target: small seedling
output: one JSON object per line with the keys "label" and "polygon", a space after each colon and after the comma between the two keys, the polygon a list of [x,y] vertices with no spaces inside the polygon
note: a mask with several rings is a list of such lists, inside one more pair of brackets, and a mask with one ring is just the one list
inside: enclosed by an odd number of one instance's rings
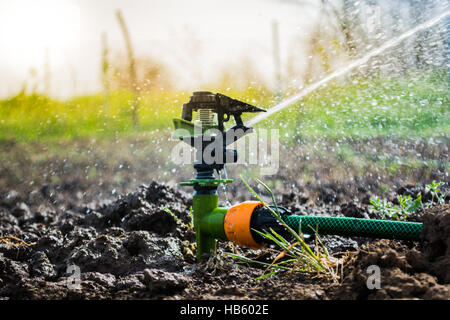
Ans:
{"label": "small seedling", "polygon": [[401,218],[407,218],[410,214],[415,212],[424,205],[422,203],[422,198],[420,194],[419,194],[416,199],[412,199],[412,197],[408,195],[406,196],[398,195],[397,198],[399,204],[401,220],[404,220]]}
{"label": "small seedling", "polygon": [[370,200],[371,208],[369,208],[369,211],[373,213],[377,213],[384,219],[391,216],[391,214],[393,207],[392,203],[389,202],[385,199],[381,200],[378,196],[374,200]]}
{"label": "small seedling", "polygon": [[444,182],[437,182],[433,181],[431,184],[425,185],[425,189],[426,191],[431,193],[432,197],[431,201],[427,203],[427,207],[431,207],[436,199],[439,204],[443,204],[445,201],[445,193],[441,192],[440,187],[444,185]]}
{"label": "small seedling", "polygon": [[385,199],[382,200],[378,197],[370,201],[371,205],[369,209],[372,213],[378,213],[383,219],[387,218],[394,218],[397,220],[401,221],[406,219],[413,213],[423,206],[422,201],[420,193],[416,199],[413,199],[410,195],[405,196],[399,195],[396,197],[399,204],[398,207]]}
{"label": "small seedling", "polygon": [[397,199],[399,205],[395,205],[385,199],[381,200],[378,196],[374,200],[370,200],[371,205],[369,209],[370,213],[376,213],[383,218],[394,218],[397,220],[404,220],[408,218],[410,214],[411,214],[423,207],[428,208],[432,207],[436,203],[441,204],[445,204],[445,193],[441,191],[440,187],[444,185],[444,182],[436,182],[434,180],[431,184],[425,185],[425,191],[431,193],[432,199],[424,205],[422,201],[422,197],[420,193],[414,200],[410,195],[404,196],[398,194]]}

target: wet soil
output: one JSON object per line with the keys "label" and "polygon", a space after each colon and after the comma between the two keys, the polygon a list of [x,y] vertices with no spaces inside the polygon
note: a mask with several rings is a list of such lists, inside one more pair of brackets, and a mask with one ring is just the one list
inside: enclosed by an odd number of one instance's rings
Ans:
{"label": "wet soil", "polygon": [[[254,251],[238,248],[228,243],[221,243],[216,254],[207,258],[201,263],[195,263],[195,236],[189,211],[191,196],[178,188],[154,182],[123,195],[114,194],[108,201],[95,201],[95,188],[81,195],[72,184],[44,184],[30,192],[26,188],[0,193],[0,299],[394,299],[401,298],[450,299],[450,204],[436,205],[415,215],[411,219],[424,222],[423,241],[415,242],[384,240],[352,239],[335,236],[322,237],[331,254],[348,255],[342,278],[335,282],[309,274],[283,273],[259,280],[254,280],[264,270],[236,261],[224,252],[233,252],[252,257],[263,257],[266,253],[262,250]],[[297,190],[280,192],[280,203],[297,214],[361,217],[370,217],[365,198],[372,196],[366,189],[357,199],[350,200],[347,192],[338,185],[330,184],[313,188],[295,186]],[[377,265],[381,271],[380,289],[368,289],[368,266]],[[422,187],[404,185],[404,192],[424,192],[424,198],[428,196]],[[230,192],[246,196],[246,190],[237,188]]]}
{"label": "wet soil", "polygon": [[[113,141],[94,140],[47,143],[23,144],[12,141],[0,142],[0,299],[374,299],[397,298],[449,299],[449,205],[438,205],[410,216],[409,220],[424,221],[425,227],[422,242],[412,242],[324,236],[323,241],[331,254],[349,257],[344,266],[342,278],[336,283],[310,274],[283,273],[255,281],[264,270],[235,260],[224,253],[231,252],[270,262],[274,255],[266,250],[254,251],[235,247],[228,243],[219,243],[217,254],[197,264],[195,260],[195,235],[192,230],[189,210],[192,200],[189,188],[178,188],[177,183],[192,178],[192,166],[178,166],[169,161],[172,142],[161,132],[130,139],[117,138]],[[340,141],[308,144],[303,142],[286,148],[277,174],[262,178],[274,191],[277,202],[297,214],[378,218],[368,210],[369,200],[376,195],[395,202],[397,194],[416,196],[420,193],[425,203],[433,197],[422,187],[433,180],[446,182],[448,192],[448,141],[419,140],[381,141],[346,141],[354,151],[352,157],[337,154]],[[244,172],[252,176],[252,168],[245,165],[228,167],[228,176],[238,178],[228,188],[228,197],[234,203],[254,198],[238,177]],[[369,275],[367,268],[373,265],[379,265],[381,273],[380,289],[367,289]],[[272,201],[264,189],[248,179],[265,200]],[[402,160],[417,157],[417,161],[412,163]],[[219,189],[220,200],[225,200],[223,190]],[[433,159],[430,166],[426,159]]]}

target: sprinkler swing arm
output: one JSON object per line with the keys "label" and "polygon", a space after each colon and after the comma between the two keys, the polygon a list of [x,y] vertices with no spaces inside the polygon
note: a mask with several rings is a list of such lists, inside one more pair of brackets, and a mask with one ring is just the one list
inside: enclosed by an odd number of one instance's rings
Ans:
{"label": "sprinkler swing arm", "polygon": [[[219,173],[225,170],[225,163],[237,163],[237,151],[228,149],[227,146],[249,133],[253,132],[252,128],[247,127],[242,123],[241,115],[245,112],[264,112],[265,110],[226,96],[220,93],[214,94],[210,92],[201,91],[194,93],[189,102],[183,105],[182,119],[172,119],[175,127],[174,137],[182,140],[196,149],[196,154],[194,165],[196,172],[195,178],[187,182],[181,182],[180,186],[190,186],[194,188],[192,211],[197,247],[197,260],[201,261],[204,254],[215,253],[218,240],[230,241],[238,245],[254,249],[258,249],[268,244],[266,239],[253,230],[273,230],[282,235],[287,235],[286,231],[267,208],[262,203],[254,201],[247,201],[228,208],[219,206],[217,189],[219,185],[233,182],[233,179],[221,178]],[[419,240],[422,227],[422,223],[383,220],[333,217],[299,216],[291,214],[287,209],[277,206],[284,222],[293,229],[306,234],[312,233],[394,239]],[[233,115],[236,125],[225,132],[224,122],[228,122]],[[193,120],[192,112],[198,112],[199,118],[196,125]],[[209,157],[205,157],[205,150],[209,150]],[[218,172],[219,178],[215,178],[214,171]]]}

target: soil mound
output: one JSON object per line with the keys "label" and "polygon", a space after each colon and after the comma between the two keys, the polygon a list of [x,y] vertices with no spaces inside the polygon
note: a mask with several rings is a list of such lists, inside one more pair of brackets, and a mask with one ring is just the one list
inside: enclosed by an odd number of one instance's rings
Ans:
{"label": "soil mound", "polygon": [[[401,298],[442,299],[450,299],[450,204],[443,204],[424,211],[423,216],[424,227],[421,236],[424,241],[416,245],[410,242],[401,242],[389,240],[379,240],[368,244],[365,248],[361,248],[353,260],[348,266],[343,285],[333,294],[334,298],[345,299],[397,299]],[[369,266],[378,266],[380,271],[380,279],[379,288],[369,289],[368,283],[371,272]]]}

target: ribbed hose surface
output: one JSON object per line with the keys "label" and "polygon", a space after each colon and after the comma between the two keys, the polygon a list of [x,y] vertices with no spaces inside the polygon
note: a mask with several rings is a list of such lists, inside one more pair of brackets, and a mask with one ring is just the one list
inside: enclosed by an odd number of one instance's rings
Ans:
{"label": "ribbed hose surface", "polygon": [[311,234],[312,230],[317,230],[319,234],[328,234],[348,236],[355,236],[379,238],[406,240],[419,240],[423,225],[422,223],[393,221],[387,220],[379,220],[352,218],[333,217],[299,216],[287,216],[283,218],[287,225],[297,231],[299,230],[299,224],[301,223],[301,232]]}

